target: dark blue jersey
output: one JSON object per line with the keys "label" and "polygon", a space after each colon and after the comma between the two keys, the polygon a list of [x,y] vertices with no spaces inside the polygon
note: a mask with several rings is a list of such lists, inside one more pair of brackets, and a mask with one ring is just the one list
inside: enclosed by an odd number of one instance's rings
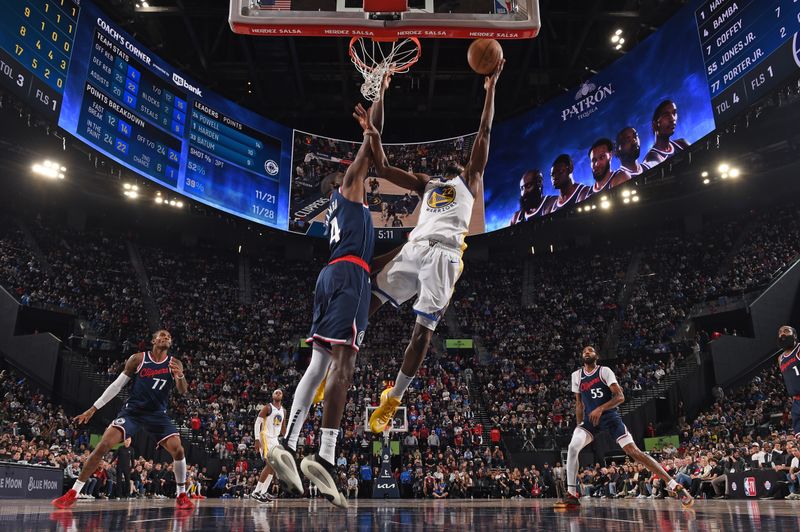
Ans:
{"label": "dark blue jersey", "polygon": [[[587,417],[593,410],[612,399],[612,392],[610,386],[617,383],[616,377],[611,369],[607,367],[597,366],[593,372],[587,374],[583,367],[572,374],[572,391],[575,393],[580,393],[581,399],[584,406],[584,412]],[[618,412],[617,407],[604,412],[604,414]]]}
{"label": "dark blue jersey", "polygon": [[166,412],[170,392],[174,386],[174,379],[169,367],[169,362],[172,357],[168,355],[160,364],[152,360],[150,352],[145,352],[141,363],[137,369],[129,397],[125,405],[125,409],[137,411],[158,412]]}
{"label": "dark blue jersey", "polygon": [[779,362],[782,375],[787,389],[788,395],[793,396],[800,396],[800,344],[799,344],[786,355],[781,355]]}
{"label": "dark blue jersey", "polygon": [[374,243],[374,234],[372,217],[368,206],[360,202],[354,202],[347,199],[340,193],[339,189],[335,189],[332,193],[326,219],[327,233],[329,237],[330,251],[330,261],[347,256],[356,256],[368,264],[373,259]]}

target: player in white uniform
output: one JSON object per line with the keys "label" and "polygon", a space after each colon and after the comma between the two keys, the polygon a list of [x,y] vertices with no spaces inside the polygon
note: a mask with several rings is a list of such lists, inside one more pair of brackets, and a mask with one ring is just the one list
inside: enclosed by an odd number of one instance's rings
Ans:
{"label": "player in white uniform", "polygon": [[278,438],[284,435],[286,424],[286,415],[282,403],[283,394],[281,389],[276,389],[272,395],[272,402],[261,409],[256,419],[254,427],[255,445],[256,449],[261,455],[266,464],[260,474],[258,483],[251,496],[255,499],[264,502],[273,501],[274,497],[268,493],[274,473],[267,460],[268,450],[278,444]]}
{"label": "player in white uniform", "polygon": [[[434,330],[446,310],[463,266],[462,257],[475,197],[482,192],[483,173],[488,159],[490,132],[494,115],[495,87],[505,61],[503,59],[493,74],[485,78],[486,95],[479,128],[468,163],[463,168],[455,163],[448,164],[442,177],[409,172],[390,166],[382,147],[379,134],[369,136],[378,177],[389,178],[422,196],[422,204],[418,223],[399,253],[378,274],[373,284],[370,316],[388,301],[396,307],[417,295],[413,308],[416,315],[416,323],[394,386],[382,392],[380,405],[371,416],[369,421],[372,432],[382,432],[392,418],[404,394],[425,357]],[[358,113],[364,119],[369,120],[369,114],[362,109]]]}

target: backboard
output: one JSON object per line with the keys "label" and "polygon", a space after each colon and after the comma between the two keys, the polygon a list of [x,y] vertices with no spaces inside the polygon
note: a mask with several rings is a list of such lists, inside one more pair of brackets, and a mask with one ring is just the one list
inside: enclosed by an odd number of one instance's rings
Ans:
{"label": "backboard", "polygon": [[474,39],[481,38],[508,39],[523,39],[536,37],[540,27],[538,0],[404,0],[230,0],[229,24],[235,33],[250,35],[277,36],[369,37],[378,40],[392,40],[409,37]]}
{"label": "backboard", "polygon": [[[391,429],[388,431],[391,433],[399,433],[408,431],[408,424],[406,406],[400,406],[395,413],[392,423]],[[364,429],[366,433],[372,432],[369,426],[369,418],[376,409],[378,407],[367,406],[365,410],[364,423]]]}

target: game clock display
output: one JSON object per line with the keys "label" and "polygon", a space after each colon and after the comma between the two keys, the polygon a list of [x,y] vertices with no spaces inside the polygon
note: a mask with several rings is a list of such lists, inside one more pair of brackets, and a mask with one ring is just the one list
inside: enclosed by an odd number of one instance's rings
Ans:
{"label": "game clock display", "polygon": [[280,229],[287,229],[288,196],[292,130],[257,115],[209,91],[154,55],[107,19],[104,14],[90,4],[83,2],[58,125],[121,164],[170,189],[227,212]]}

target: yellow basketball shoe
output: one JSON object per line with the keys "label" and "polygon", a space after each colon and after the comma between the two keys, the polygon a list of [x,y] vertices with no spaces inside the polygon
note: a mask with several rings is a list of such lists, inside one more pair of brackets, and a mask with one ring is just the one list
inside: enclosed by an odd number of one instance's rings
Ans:
{"label": "yellow basketball shoe", "polygon": [[326,384],[327,378],[327,374],[317,389],[314,396],[312,400],[312,404],[318,404],[324,401],[324,392]]}
{"label": "yellow basketball shoe", "polygon": [[382,433],[393,418],[395,413],[400,405],[400,400],[393,397],[389,397],[389,391],[394,388],[390,387],[382,391],[380,405],[371,415],[369,421],[370,430],[375,433]]}

